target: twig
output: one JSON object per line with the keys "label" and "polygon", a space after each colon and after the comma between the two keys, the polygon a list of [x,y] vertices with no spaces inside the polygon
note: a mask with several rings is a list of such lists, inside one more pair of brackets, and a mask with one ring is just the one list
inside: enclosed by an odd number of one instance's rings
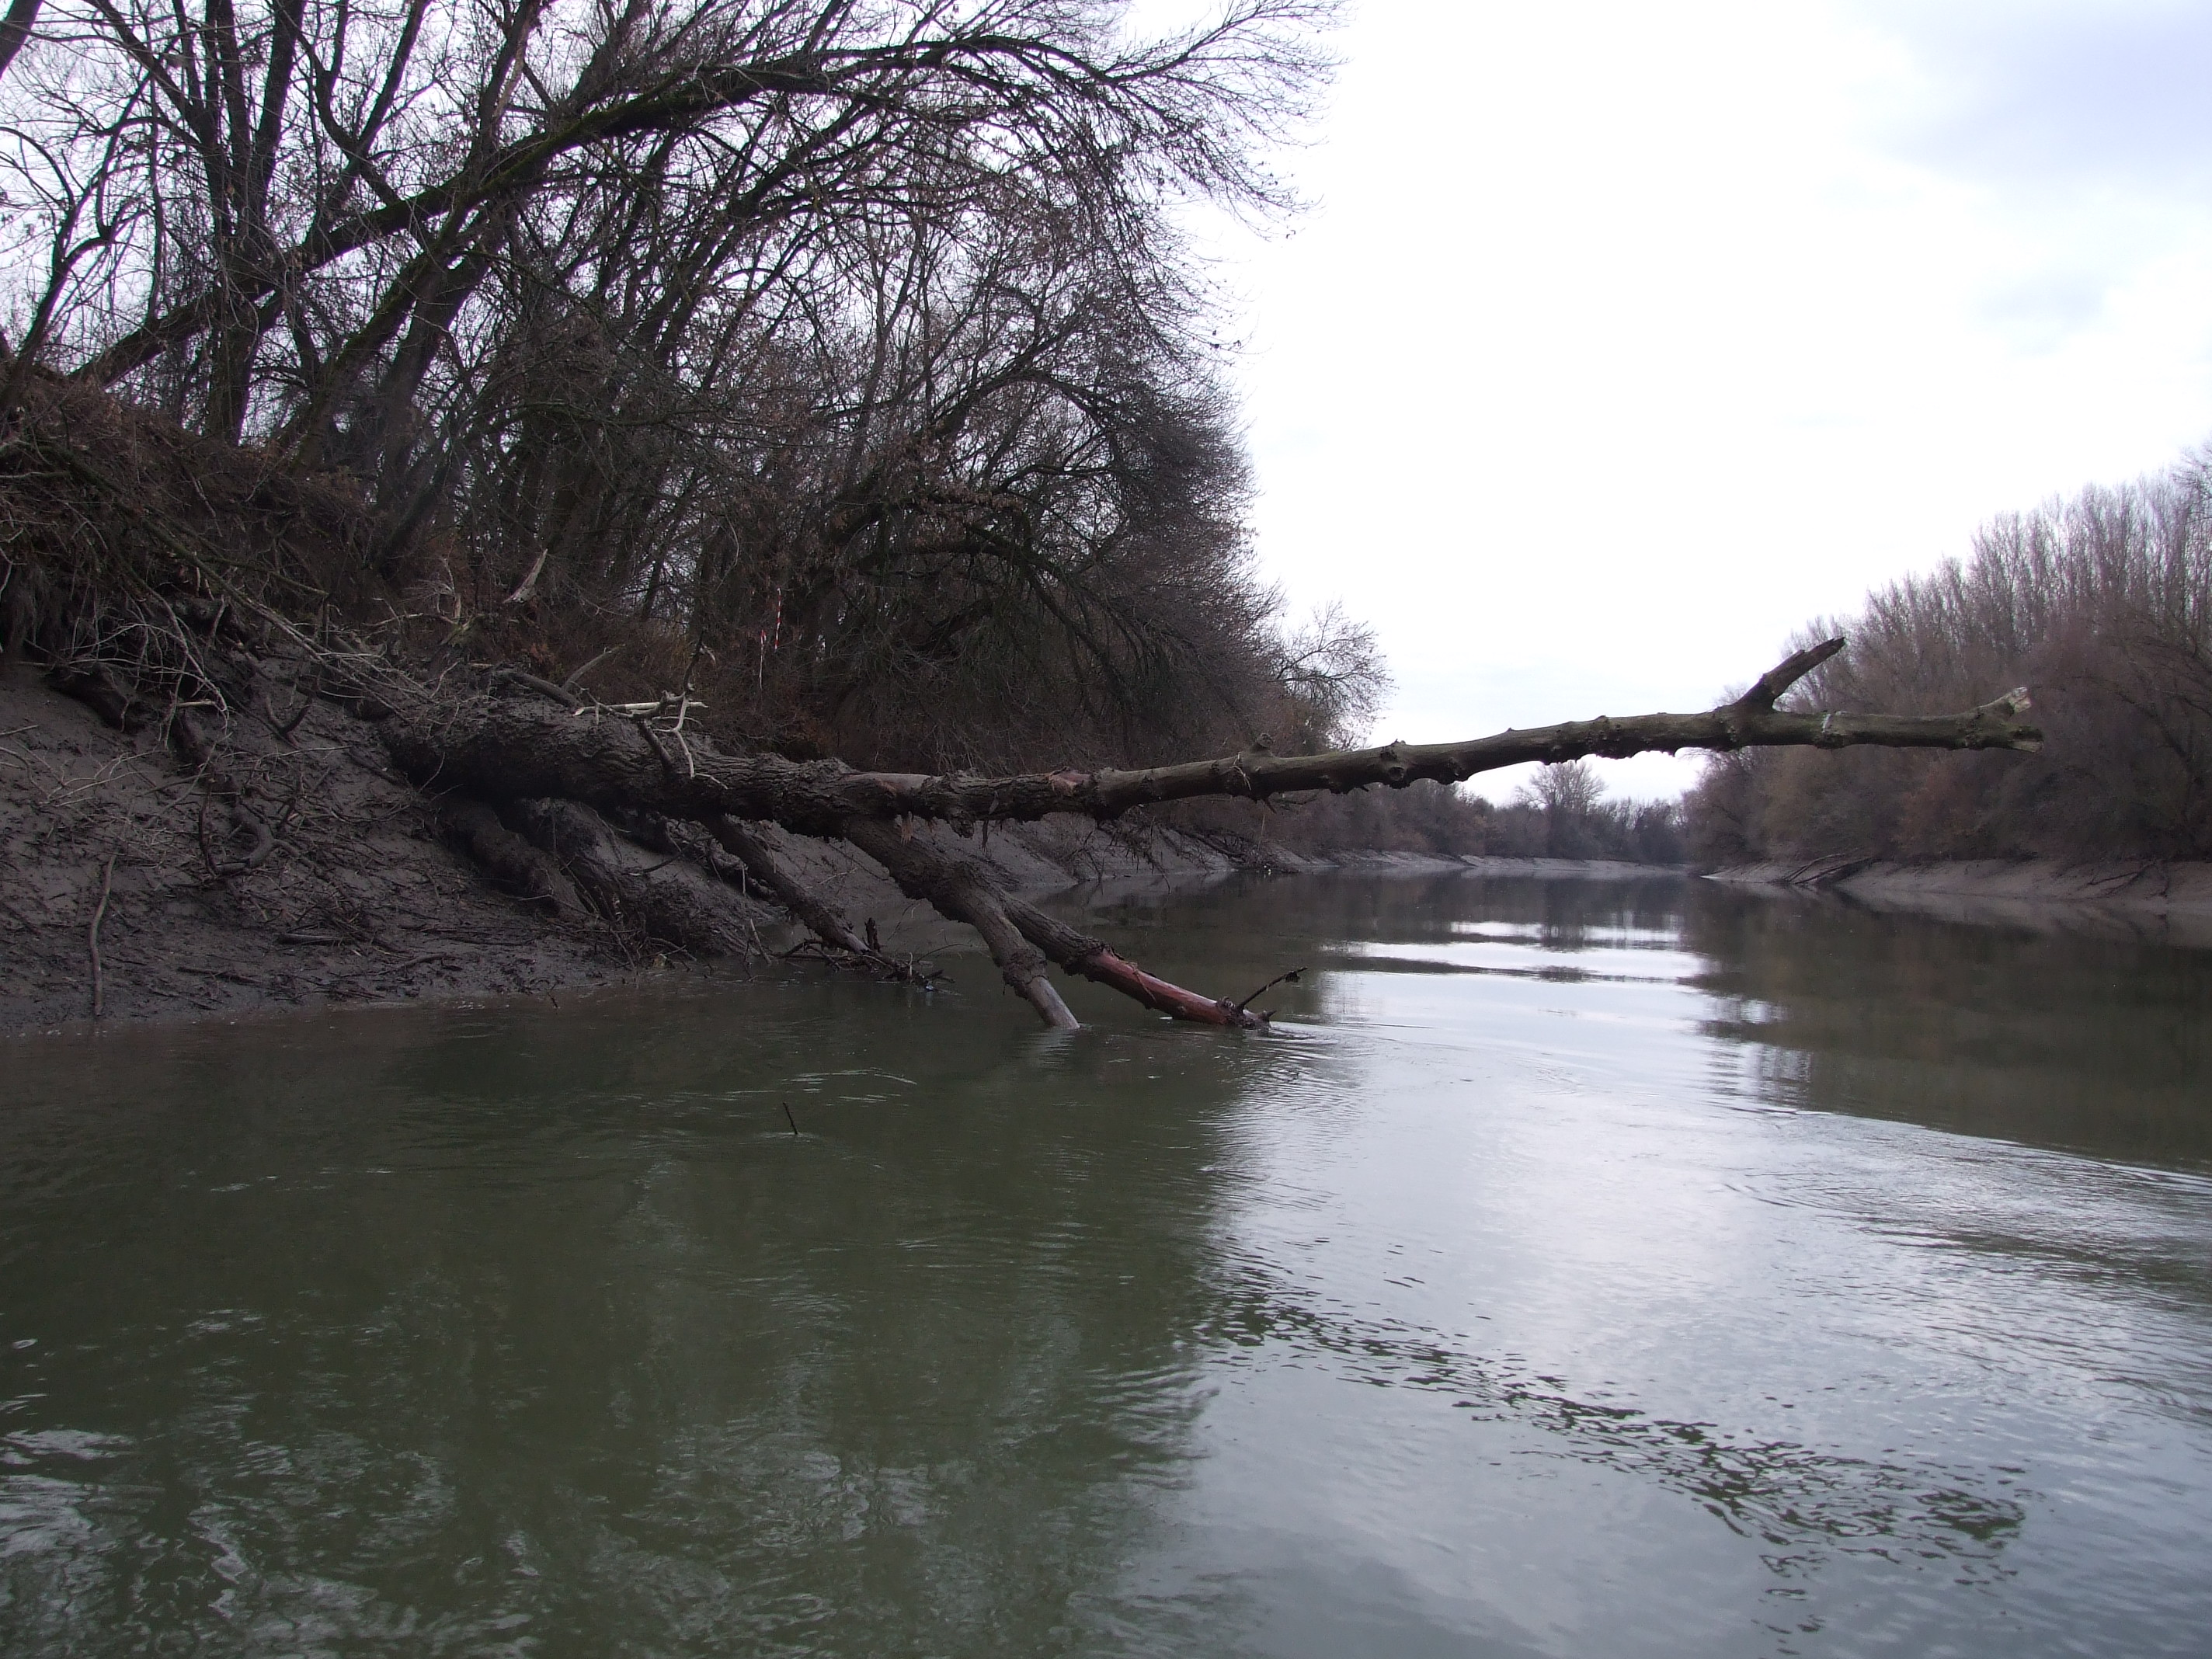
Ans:
{"label": "twig", "polygon": [[267,989],[264,981],[234,971],[196,967],[175,963],[170,971],[223,980],[254,989]]}
{"label": "twig", "polygon": [[97,905],[89,926],[88,938],[91,970],[91,1017],[96,1021],[103,1017],[104,1010],[102,964],[99,940],[100,931],[110,896],[114,853],[111,852],[102,869],[101,888]]}
{"label": "twig", "polygon": [[659,761],[665,777],[672,777],[675,775],[672,761],[649,723],[647,715],[633,714],[630,717]]}
{"label": "twig", "polygon": [[321,675],[318,672],[313,688],[302,694],[295,684],[292,689],[301,699],[299,708],[288,719],[280,724],[273,720],[273,709],[267,712],[272,729],[279,738],[289,741],[313,707],[321,688]]}
{"label": "twig", "polygon": [[579,688],[585,675],[622,648],[621,642],[606,647],[565,678],[557,690],[571,696]]}
{"label": "twig", "polygon": [[1267,982],[1234,1006],[1241,1013],[1254,1001],[1277,985],[1286,982],[1298,982],[1305,969],[1302,967],[1282,974]]}
{"label": "twig", "polygon": [[790,1124],[792,1134],[796,1137],[800,1133],[787,1101],[782,1103],[782,1108]]}

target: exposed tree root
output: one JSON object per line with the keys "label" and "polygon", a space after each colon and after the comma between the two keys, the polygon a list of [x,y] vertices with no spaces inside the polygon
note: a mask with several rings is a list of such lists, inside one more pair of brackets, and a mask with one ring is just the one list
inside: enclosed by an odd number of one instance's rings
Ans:
{"label": "exposed tree root", "polygon": [[583,915],[586,909],[574,884],[557,859],[508,830],[491,806],[481,801],[458,797],[443,804],[440,819],[449,835],[477,865],[503,885],[526,897],[541,902],[557,915],[572,918]]}
{"label": "exposed tree root", "polygon": [[672,945],[698,957],[748,955],[750,920],[739,896],[702,871],[679,851],[672,851],[657,863],[640,870],[623,857],[615,829],[592,808],[571,800],[534,797],[507,803],[504,818],[535,847],[557,858],[600,915],[623,937],[646,947]]}
{"label": "exposed tree root", "polygon": [[750,827],[724,814],[707,820],[707,827],[720,847],[737,862],[747,879],[769,895],[828,948],[860,958],[878,953],[836,906],[815,892],[787,869]]}

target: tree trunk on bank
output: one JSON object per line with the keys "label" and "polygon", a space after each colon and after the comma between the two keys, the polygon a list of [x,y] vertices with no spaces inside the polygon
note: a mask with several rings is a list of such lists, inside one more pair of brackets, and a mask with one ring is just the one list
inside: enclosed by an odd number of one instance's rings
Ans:
{"label": "tree trunk on bank", "polygon": [[1262,1022],[1241,1005],[1188,991],[1147,974],[1096,939],[1001,890],[982,864],[937,843],[924,826],[940,822],[964,833],[977,823],[1073,813],[1103,822],[1139,805],[1216,794],[1261,799],[1287,793],[1458,781],[1506,765],[1692,748],[1722,750],[1772,745],[2033,749],[2040,744],[2022,690],[1960,714],[1923,717],[1780,710],[1778,697],[1844,644],[1838,638],[1792,655],[1734,702],[1706,713],[1596,719],[1447,744],[1400,744],[1294,757],[1252,753],[1140,770],[1062,771],[993,778],[863,772],[834,761],[800,763],[767,754],[726,755],[685,725],[688,702],[672,696],[656,706],[577,706],[562,689],[510,671],[495,671],[486,689],[453,695],[357,657],[351,665],[356,711],[376,722],[392,758],[424,787],[499,804],[538,847],[556,853],[602,910],[653,903],[653,932],[706,949],[718,942],[712,919],[678,915],[689,900],[617,882],[604,819],[653,818],[696,823],[832,951],[864,960],[888,962],[827,902],[783,867],[750,826],[769,822],[799,834],[845,841],[884,867],[904,891],[980,933],[1006,982],[1054,1027],[1077,1023],[1048,976],[1048,963],[1177,1018],[1247,1029]]}

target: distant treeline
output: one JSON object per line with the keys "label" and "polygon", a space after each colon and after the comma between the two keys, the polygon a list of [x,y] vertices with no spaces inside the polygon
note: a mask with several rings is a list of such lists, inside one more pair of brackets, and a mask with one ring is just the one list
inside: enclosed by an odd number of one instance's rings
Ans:
{"label": "distant treeline", "polygon": [[1369,791],[1274,806],[1261,820],[1261,841],[1302,851],[1376,850],[1522,858],[1604,859],[1661,865],[1682,864],[1688,857],[1679,805],[1670,802],[1644,804],[1604,799],[1595,769],[1585,761],[1545,768],[1503,805],[1437,783],[1418,783],[1399,791]]}
{"label": "distant treeline", "polygon": [[1977,534],[1971,556],[1875,592],[1859,617],[1808,629],[1801,643],[1840,630],[1851,647],[1808,679],[1796,697],[1802,706],[1900,713],[1968,708],[2021,684],[2030,688],[2048,741],[2039,754],[1756,750],[1716,758],[1684,805],[1691,853],[1705,863],[1851,854],[1917,860],[2027,856],[2179,858],[2212,857],[2212,449],[2160,475],[1992,520]]}

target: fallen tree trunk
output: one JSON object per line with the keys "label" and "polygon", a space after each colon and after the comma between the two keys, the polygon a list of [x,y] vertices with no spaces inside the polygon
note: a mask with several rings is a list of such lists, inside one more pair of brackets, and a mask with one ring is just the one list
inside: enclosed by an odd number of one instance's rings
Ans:
{"label": "fallen tree trunk", "polygon": [[[846,842],[884,866],[903,890],[981,934],[1007,983],[1054,1027],[1077,1023],[1046,972],[1049,963],[1175,1018],[1243,1029],[1265,1023],[1244,1006],[1175,986],[1006,891],[985,863],[938,843],[925,826],[941,822],[964,834],[979,823],[1066,814],[1107,821],[1136,806],[1213,794],[1264,799],[1284,793],[1459,780],[1505,765],[1695,747],[1722,750],[1760,745],[2030,749],[2040,744],[2022,690],[1952,715],[1902,716],[1782,710],[1778,699],[1844,644],[1832,639],[1790,657],[1736,699],[1712,711],[1577,722],[1451,744],[1403,744],[1289,757],[1255,751],[1164,768],[982,777],[868,772],[834,761],[796,762],[770,754],[725,755],[691,725],[689,692],[641,705],[578,704],[572,688],[508,668],[421,679],[366,648],[341,653],[307,637],[274,609],[233,593],[231,603],[257,621],[260,650],[280,640],[300,659],[298,678],[375,724],[384,750],[415,782],[444,799],[448,829],[492,873],[567,915],[589,905],[637,943],[661,939],[701,955],[742,952],[750,923],[732,879],[773,896],[838,958],[898,978],[921,977],[914,964],[896,962],[783,866],[754,826]],[[57,673],[55,682],[120,726],[138,708],[100,672]],[[186,723],[172,735],[211,795],[242,806],[237,788],[214,764],[215,741]],[[224,614],[219,606],[199,627],[213,652]],[[634,854],[641,845],[665,854],[664,863],[641,868]],[[241,659],[246,636],[234,629],[225,652]]]}
{"label": "fallen tree trunk", "polygon": [[1044,971],[1048,961],[1175,1017],[1238,1027],[1261,1023],[1240,1006],[1175,987],[1001,890],[981,863],[942,848],[914,830],[916,822],[942,821],[963,831],[978,823],[1073,813],[1104,821],[1137,806],[1214,794],[1263,799],[1288,793],[1452,781],[1515,763],[1694,748],[1723,750],[1757,746],[2033,749],[2040,741],[2022,690],[1957,714],[1916,716],[1798,712],[1777,707],[1784,693],[1844,646],[1836,638],[1792,655],[1731,702],[1705,713],[1598,719],[1450,744],[1402,744],[1291,757],[1257,752],[1140,770],[1062,771],[994,778],[866,772],[832,761],[801,763],[768,754],[725,755],[686,725],[689,697],[672,695],[655,706],[573,705],[565,689],[522,675],[495,672],[485,689],[454,696],[358,658],[352,662],[358,711],[380,722],[386,749],[421,784],[495,800],[564,799],[617,818],[640,812],[699,822],[817,935],[842,951],[874,955],[840,915],[788,876],[744,825],[765,820],[797,833],[847,841],[884,866],[905,891],[981,933],[1007,983],[1056,1027],[1076,1023]]}
{"label": "fallen tree trunk", "polygon": [[381,685],[362,699],[369,713],[391,715],[386,742],[398,762],[417,775],[476,793],[565,796],[609,811],[643,809],[707,823],[724,816],[775,822],[801,834],[843,838],[852,823],[913,818],[967,825],[1073,813],[1107,821],[1136,807],[1212,795],[1249,798],[1464,779],[1510,765],[1697,748],[1721,751],[1758,746],[2034,749],[2042,734],[2021,719],[2030,705],[2023,690],[1955,715],[1911,716],[1781,711],[1775,702],[1796,681],[1844,647],[1838,638],[1793,655],[1735,701],[1707,713],[1595,719],[1450,744],[1405,744],[1283,757],[1254,751],[1156,769],[1038,773],[994,778],[861,771],[834,761],[796,762],[770,754],[724,756],[702,738],[636,712],[561,707],[508,679],[495,691],[452,702],[418,686]]}

